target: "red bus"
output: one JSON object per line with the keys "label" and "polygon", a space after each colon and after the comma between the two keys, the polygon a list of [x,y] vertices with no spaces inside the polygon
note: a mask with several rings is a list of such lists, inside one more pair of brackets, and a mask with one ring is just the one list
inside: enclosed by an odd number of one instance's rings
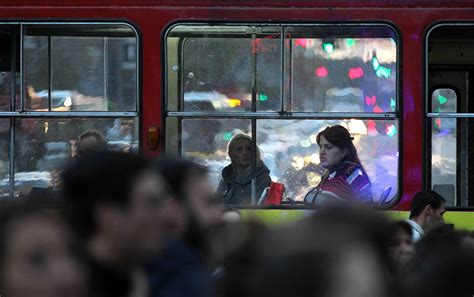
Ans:
{"label": "red bus", "polygon": [[474,68],[474,5],[469,1],[223,1],[111,0],[103,1],[77,0],[61,3],[51,0],[16,0],[0,4],[0,173],[0,192],[2,196],[14,196],[33,186],[58,187],[57,168],[74,154],[76,137],[89,129],[100,130],[112,149],[140,152],[148,156],[179,155],[207,165],[217,186],[222,168],[229,163],[226,144],[237,132],[252,135],[273,180],[285,184],[289,203],[272,210],[257,210],[260,216],[276,220],[304,215],[298,202],[321,178],[315,134],[328,125],[340,124],[349,129],[372,184],[374,202],[402,218],[414,194],[422,189],[433,189],[445,197],[450,208],[445,218],[461,227],[472,228],[470,207],[474,206],[474,187],[473,128],[474,106],[471,102]]}

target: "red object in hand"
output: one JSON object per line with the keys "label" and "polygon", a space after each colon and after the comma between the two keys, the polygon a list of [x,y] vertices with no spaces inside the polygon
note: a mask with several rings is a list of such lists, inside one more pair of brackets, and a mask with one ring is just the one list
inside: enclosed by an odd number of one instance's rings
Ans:
{"label": "red object in hand", "polygon": [[263,204],[266,205],[281,205],[282,200],[283,198],[283,194],[285,190],[285,188],[284,184],[275,182],[272,182],[269,189],[267,197],[264,202]]}

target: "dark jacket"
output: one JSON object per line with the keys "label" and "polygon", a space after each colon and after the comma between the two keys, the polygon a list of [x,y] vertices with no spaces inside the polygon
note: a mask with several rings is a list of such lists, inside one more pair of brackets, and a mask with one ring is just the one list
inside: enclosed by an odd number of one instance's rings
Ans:
{"label": "dark jacket", "polygon": [[[238,180],[237,180],[231,163],[222,170],[222,177],[217,190],[217,194],[225,204],[236,204],[240,205],[247,204],[251,204],[251,199],[252,195],[251,191],[252,177],[252,173]],[[271,185],[270,171],[262,161],[257,165],[256,172],[256,196],[257,201],[265,188]]]}
{"label": "dark jacket", "polygon": [[95,297],[127,297],[131,295],[133,288],[133,282],[131,272],[127,271],[121,271],[107,266],[89,256],[87,259],[89,282],[91,292],[90,296]]}
{"label": "dark jacket", "polygon": [[204,264],[197,252],[182,241],[175,241],[166,247],[162,256],[154,263],[147,268],[147,272],[150,288],[150,297],[209,297],[211,293],[210,286],[210,272],[206,270]]}

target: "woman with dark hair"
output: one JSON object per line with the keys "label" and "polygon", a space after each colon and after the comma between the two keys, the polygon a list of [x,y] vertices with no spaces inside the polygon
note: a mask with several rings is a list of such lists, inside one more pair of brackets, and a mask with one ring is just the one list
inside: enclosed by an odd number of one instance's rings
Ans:
{"label": "woman with dark hair", "polygon": [[328,127],[317,135],[317,142],[320,148],[320,165],[326,169],[319,184],[307,193],[304,200],[308,204],[324,205],[328,203],[340,201],[358,201],[366,203],[373,203],[372,199],[371,184],[368,176],[359,160],[356,149],[353,143],[349,131],[345,128],[339,125]]}

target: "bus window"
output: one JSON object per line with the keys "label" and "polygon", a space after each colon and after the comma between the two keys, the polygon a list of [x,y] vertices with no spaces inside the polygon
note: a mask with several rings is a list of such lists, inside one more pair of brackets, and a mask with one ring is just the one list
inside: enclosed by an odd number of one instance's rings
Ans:
{"label": "bus window", "polygon": [[427,35],[428,41],[426,66],[428,70],[427,81],[426,105],[427,123],[429,128],[427,137],[428,143],[427,177],[428,187],[440,193],[447,201],[446,205],[464,207],[474,205],[474,177],[472,173],[474,166],[474,159],[472,153],[474,134],[473,118],[474,110],[472,95],[473,59],[472,61],[474,24],[440,24],[431,29]]}
{"label": "bus window", "polygon": [[398,191],[399,135],[397,81],[397,37],[393,30],[384,26],[362,27],[302,26],[284,25],[280,26],[248,25],[177,25],[169,31],[166,39],[167,57],[167,88],[166,145],[167,153],[178,151],[181,156],[197,161],[209,167],[218,194],[230,168],[237,168],[230,151],[234,140],[244,134],[252,142],[251,155],[252,166],[240,170],[253,178],[251,182],[235,171],[235,177],[252,189],[238,189],[252,198],[237,200],[256,205],[261,197],[261,185],[271,181],[285,184],[287,198],[300,203],[307,192],[318,184],[324,171],[319,162],[319,150],[316,140],[317,133],[329,125],[342,125],[350,131],[362,163],[371,180],[374,203],[378,203],[385,189],[390,188],[390,194],[384,202],[394,201]]}
{"label": "bus window", "polygon": [[[40,27],[27,27],[24,40],[25,46],[25,64],[26,100],[25,105],[28,110],[48,110],[50,103],[52,111],[136,111],[137,92],[136,87],[137,83],[136,78],[137,69],[136,60],[136,39],[131,34],[131,29],[117,28],[124,31],[123,36],[119,37],[114,34],[103,36],[89,30],[85,32],[77,29],[70,32],[57,31],[50,31]],[[77,35],[75,36],[62,36],[62,34]]]}
{"label": "bus window", "polygon": [[77,137],[86,131],[96,130],[104,136],[110,149],[125,152],[138,152],[138,124],[135,119],[119,118],[104,119],[70,118],[66,119],[42,118],[29,118],[27,119],[16,119],[15,124],[16,131],[15,148],[15,192],[32,187],[51,187],[56,188],[60,187],[59,171],[69,159],[78,154]]}
{"label": "bus window", "polygon": [[[0,119],[0,175],[1,179],[0,182],[0,193],[8,193],[10,182],[10,175],[9,177],[10,167],[10,119]],[[0,197],[4,195],[0,195]]]}
{"label": "bus window", "polygon": [[288,195],[299,201],[303,200],[308,189],[319,183],[322,174],[325,170],[320,166],[319,155],[319,147],[316,142],[317,133],[329,125],[341,125],[347,128],[353,137],[353,142],[358,152],[359,158],[371,180],[373,195],[378,199],[386,187],[391,187],[392,195],[397,192],[398,144],[397,138],[398,124],[394,120],[378,121],[349,119],[333,120],[262,120],[257,121],[257,135],[258,145],[262,151],[266,163],[270,170],[272,178],[286,185]]}
{"label": "bus window", "polygon": [[[0,29],[0,38],[10,38],[11,52],[5,49],[0,52],[0,84],[0,103],[8,112],[0,113],[0,144],[1,148],[0,165],[0,196],[16,196],[22,193],[27,193],[33,187],[56,189],[60,187],[59,173],[61,168],[67,160],[77,154],[77,138],[86,131],[102,134],[109,149],[130,152],[138,152],[138,91],[137,87],[138,67],[138,41],[135,31],[126,24],[84,24],[50,23],[34,24],[25,22]],[[1,78],[1,70],[7,73],[3,84]]]}
{"label": "bus window", "polygon": [[396,69],[397,63],[397,46],[394,38],[386,32],[374,29],[370,37],[357,36],[353,29],[349,28],[344,32],[339,29],[323,28],[294,27],[287,30],[291,47],[291,110],[296,111],[315,112],[389,112],[394,111],[396,95],[397,77]]}
{"label": "bus window", "polygon": [[[213,34],[202,34],[202,29],[194,30],[182,27],[187,33],[185,38],[177,38],[169,37],[168,44],[178,46],[182,54],[181,65],[173,64],[174,69],[181,69],[181,99],[176,96],[169,97],[169,110],[176,110],[178,101],[182,106],[181,111],[213,111],[232,112],[257,110],[262,111],[276,111],[281,109],[281,66],[279,62],[281,55],[281,36],[278,28],[267,28],[259,30],[248,27],[208,27],[209,30],[214,30]],[[253,107],[252,96],[257,97]],[[175,36],[172,30],[169,36]]]}

